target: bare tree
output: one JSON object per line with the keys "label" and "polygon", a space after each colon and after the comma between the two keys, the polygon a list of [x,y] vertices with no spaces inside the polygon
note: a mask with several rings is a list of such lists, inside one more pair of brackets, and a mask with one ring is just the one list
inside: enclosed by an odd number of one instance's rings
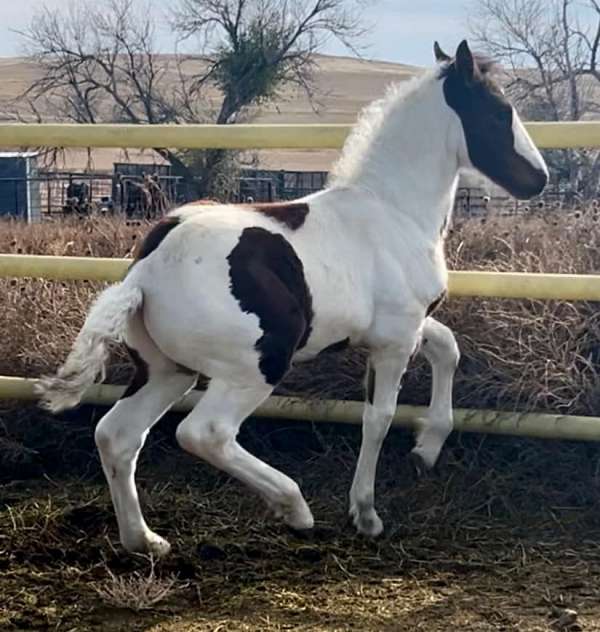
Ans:
{"label": "bare tree", "polygon": [[[29,52],[41,68],[41,76],[30,85],[24,96],[37,118],[43,121],[49,117],[78,122],[177,123],[215,122],[221,124],[235,123],[253,106],[276,97],[283,87],[295,84],[312,93],[312,77],[315,67],[314,55],[329,37],[336,37],[350,46],[363,32],[359,22],[356,0],[181,0],[172,17],[172,27],[180,37],[197,43],[198,55],[157,55],[154,11],[140,0],[84,0],[70,5],[65,11],[42,8],[23,35]],[[170,161],[176,173],[187,179],[190,195],[213,194],[213,183],[219,180],[219,171],[231,166],[230,154],[218,150],[191,154],[156,148],[159,153]],[[207,94],[216,89],[221,96],[217,108],[211,106]],[[199,175],[200,189],[193,185]]]}
{"label": "bare tree", "polygon": [[[215,119],[218,124],[233,123],[246,112],[248,107],[276,98],[283,87],[295,84],[303,89],[312,99],[313,91],[312,79],[316,65],[314,56],[332,36],[351,48],[364,32],[359,17],[357,0],[181,0],[174,14],[173,26],[183,39],[197,38],[207,67],[193,78],[192,91],[199,92],[206,83],[216,85],[224,97]],[[208,180],[218,182],[222,173],[227,170],[229,152],[214,150],[205,153],[204,168]]]}
{"label": "bare tree", "polygon": [[[119,122],[137,124],[203,122],[200,108],[194,109],[184,90],[173,89],[172,76],[179,61],[156,55],[155,26],[148,6],[136,5],[133,0],[104,0],[94,3],[87,1],[70,4],[63,12],[42,7],[24,34],[27,50],[39,67],[41,75],[32,82],[20,100],[25,100],[38,120],[68,120],[79,123]],[[176,174],[185,178],[192,192],[195,187],[192,174],[178,153],[157,147],[157,152],[171,163]]]}
{"label": "bare tree", "polygon": [[202,43],[204,56],[208,64],[206,71],[195,78],[196,86],[211,80],[220,88],[224,96],[216,123],[229,123],[244,107],[276,96],[281,87],[295,83],[311,94],[313,72],[315,68],[314,54],[333,36],[350,48],[363,31],[354,0],[181,0],[174,16],[174,26],[183,38],[197,37]]}
{"label": "bare tree", "polygon": [[[553,121],[580,120],[600,113],[600,71],[597,66],[600,43],[600,2],[593,0],[480,0],[472,5],[470,29],[482,48],[502,63],[509,76],[507,88],[520,104],[528,118]],[[600,172],[600,152],[584,150],[562,150],[545,153],[551,169],[559,180],[568,181],[570,188],[586,196],[597,195]]]}
{"label": "bare tree", "polygon": [[[70,4],[67,15],[45,9],[34,19],[25,35],[29,39],[34,56],[44,74],[28,88],[27,94],[32,101],[43,101],[56,112],[57,116],[79,122],[93,123],[110,114],[117,120],[156,122],[169,117],[164,98],[155,88],[165,69],[157,69],[153,52],[153,25],[148,19],[133,15],[131,1],[108,0],[106,12],[97,7]],[[102,105],[107,105],[107,96],[113,113],[102,110]]]}

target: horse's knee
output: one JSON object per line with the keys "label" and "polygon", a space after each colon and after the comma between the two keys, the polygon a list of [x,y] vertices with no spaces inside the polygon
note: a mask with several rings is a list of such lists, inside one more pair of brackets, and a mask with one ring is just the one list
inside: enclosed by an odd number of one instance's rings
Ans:
{"label": "horse's knee", "polygon": [[183,421],[177,426],[175,434],[176,440],[180,447],[186,451],[192,453],[196,453],[197,436],[193,428],[190,424]]}
{"label": "horse's knee", "polygon": [[454,369],[458,366],[460,359],[460,351],[456,340],[453,334],[451,332],[450,335],[446,340],[444,346],[444,361],[450,368]]}
{"label": "horse's knee", "polygon": [[434,411],[429,411],[427,418],[421,421],[420,428],[418,435],[422,440],[431,440],[444,442],[445,440],[453,430],[453,418],[451,413],[438,413]]}
{"label": "horse's knee", "polygon": [[107,460],[116,465],[129,461],[135,457],[142,445],[142,438],[128,434],[121,424],[116,421],[110,411],[97,425],[94,434],[95,443],[100,454],[103,460]]}
{"label": "horse's knee", "polygon": [[435,322],[435,328],[432,323],[423,336],[422,345],[423,352],[430,362],[434,362],[447,368],[453,371],[458,365],[460,358],[460,351],[455,337],[452,331],[441,323]]}
{"label": "horse's knee", "polygon": [[205,422],[201,424],[183,420],[176,429],[176,439],[179,445],[185,450],[200,457],[210,461],[215,460],[223,460],[227,458],[228,448],[235,439],[235,434],[225,427],[215,422]]}
{"label": "horse's knee", "polygon": [[118,428],[114,421],[114,416],[110,410],[99,422],[95,428],[94,437],[96,446],[102,455],[108,455],[115,452],[118,442]]}

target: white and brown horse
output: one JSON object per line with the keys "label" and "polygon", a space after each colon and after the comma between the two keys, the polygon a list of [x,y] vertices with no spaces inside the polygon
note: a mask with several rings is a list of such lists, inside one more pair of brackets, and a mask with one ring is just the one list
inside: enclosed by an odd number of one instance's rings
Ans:
{"label": "white and brown horse", "polygon": [[177,429],[176,438],[185,449],[244,482],[293,528],[306,529],[313,526],[313,516],[296,482],[245,451],[235,439],[241,424],[272,392],[294,362],[310,359],[328,347],[361,344],[370,349],[361,451],[350,495],[350,513],[359,532],[376,537],[384,528],[374,508],[374,485],[378,454],[394,413],[401,379],[412,354],[420,348],[433,366],[433,389],[429,413],[417,435],[414,453],[427,467],[434,464],[452,425],[452,381],[459,354],[452,332],[429,316],[447,288],[444,239],[461,170],[474,168],[517,197],[527,198],[540,193],[549,178],[546,166],[515,111],[492,78],[490,65],[472,54],[464,41],[452,59],[435,46],[438,67],[419,78],[392,88],[387,96],[368,108],[349,137],[326,190],[292,203],[246,206],[191,204],[176,210],[150,231],[124,281],[105,290],[93,305],[71,353],[56,377],[41,379],[39,388],[46,406],[54,412],[77,404],[86,388],[102,374],[110,340],[123,340],[130,349],[138,371],[124,395],[98,424],[95,435],[117,516],[122,544],[129,550],[166,554],[170,545],[147,526],[140,508],[134,479],[137,458],[150,428],[173,403],[194,387],[199,372],[211,378],[206,393]]}

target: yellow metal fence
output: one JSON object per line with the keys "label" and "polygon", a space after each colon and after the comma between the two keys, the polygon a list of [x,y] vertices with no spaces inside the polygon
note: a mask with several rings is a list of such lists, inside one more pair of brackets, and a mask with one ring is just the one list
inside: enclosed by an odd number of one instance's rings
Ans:
{"label": "yellow metal fence", "polygon": [[[341,147],[351,128],[345,124],[291,124],[187,125],[64,124],[0,124],[0,147],[26,148],[39,147],[51,147],[174,148],[200,149],[213,148],[236,149],[336,149]],[[590,121],[572,122],[533,122],[525,124],[535,143],[541,148],[571,148],[600,147],[600,122]]]}
{"label": "yellow metal fence", "polygon": [[[531,273],[512,273],[481,271],[451,271],[449,275],[449,294],[454,297],[490,297],[523,299],[600,301],[600,275],[549,274]],[[132,260],[112,258],[71,257],[31,255],[0,254],[0,277],[30,277],[57,280],[81,280],[115,282],[122,279]]]}
{"label": "yellow metal fence", "polygon": [[[153,126],[41,124],[2,124],[0,128],[0,146],[20,148],[44,147],[185,148],[264,149],[335,149],[341,147],[350,129],[348,125],[239,125],[227,126],[205,125],[157,125]],[[514,273],[502,273],[482,271],[450,272],[449,287],[451,296],[600,301],[600,276]],[[600,418],[544,414],[456,410],[457,428],[461,430],[571,439],[600,440]],[[0,277],[30,277],[63,280],[119,281],[126,270],[129,260],[0,254]],[[258,412],[265,416],[355,423],[360,417],[360,405],[355,402],[331,402],[313,403],[285,398],[271,398]],[[539,148],[567,148],[600,147],[600,122],[571,122],[567,123],[528,123],[527,127]],[[34,380],[0,375],[0,399],[34,400]],[[120,395],[120,387],[98,384],[85,396],[84,401],[108,405]],[[425,413],[424,408],[400,406],[394,421],[401,425],[414,426],[417,418]],[[195,402],[188,397],[179,408],[187,409]]]}

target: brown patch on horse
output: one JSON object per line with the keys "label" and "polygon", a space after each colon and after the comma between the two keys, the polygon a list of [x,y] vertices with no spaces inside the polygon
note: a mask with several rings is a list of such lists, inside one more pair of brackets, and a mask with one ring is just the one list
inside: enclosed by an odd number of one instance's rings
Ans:
{"label": "brown patch on horse", "polygon": [[134,255],[134,263],[143,259],[154,252],[172,229],[179,225],[181,219],[176,216],[167,216],[154,225],[140,244]]}
{"label": "brown patch on horse", "polygon": [[231,292],[244,312],[256,314],[263,333],[254,346],[260,355],[259,368],[268,384],[277,385],[289,368],[293,353],[306,345],[310,333],[313,316],[312,297],[305,279],[303,265],[290,243],[280,234],[273,233],[261,227],[250,227],[243,230],[237,244],[228,256]]}
{"label": "brown patch on horse", "polygon": [[309,212],[309,205],[303,202],[275,202],[271,203],[255,203],[243,206],[263,214],[285,225],[292,230],[296,230],[303,225]]}

